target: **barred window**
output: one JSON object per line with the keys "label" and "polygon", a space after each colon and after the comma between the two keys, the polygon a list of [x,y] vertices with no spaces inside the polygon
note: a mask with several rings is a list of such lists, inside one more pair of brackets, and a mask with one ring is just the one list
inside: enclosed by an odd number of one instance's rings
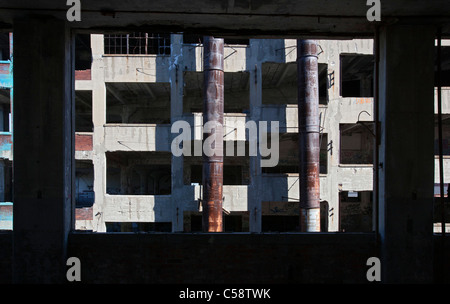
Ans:
{"label": "barred window", "polygon": [[105,54],[115,54],[138,55],[147,55],[151,54],[160,55],[170,55],[170,34],[147,33],[139,32],[132,32],[134,33],[122,34],[114,34],[104,35],[104,50]]}

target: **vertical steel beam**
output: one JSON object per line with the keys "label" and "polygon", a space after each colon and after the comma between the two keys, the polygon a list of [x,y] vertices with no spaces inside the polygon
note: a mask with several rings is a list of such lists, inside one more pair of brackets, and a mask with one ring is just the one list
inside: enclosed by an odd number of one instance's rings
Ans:
{"label": "vertical steel beam", "polygon": [[311,232],[320,231],[320,191],[319,168],[319,155],[320,151],[319,136],[319,102],[318,79],[318,43],[314,40],[297,40],[298,89],[298,110],[299,132],[299,149],[300,203],[300,223],[301,231],[306,232]]}
{"label": "vertical steel beam", "polygon": [[211,156],[205,155],[205,146],[203,150],[203,173],[202,178],[203,192],[202,209],[203,207],[202,219],[204,232],[223,232],[222,212],[223,194],[223,130],[224,98],[224,39],[206,36],[203,41],[204,49],[204,94],[203,117],[203,124],[213,123],[214,127],[213,132],[204,132],[203,137],[204,140],[213,134],[217,140],[214,143],[215,147],[212,147],[216,153]]}

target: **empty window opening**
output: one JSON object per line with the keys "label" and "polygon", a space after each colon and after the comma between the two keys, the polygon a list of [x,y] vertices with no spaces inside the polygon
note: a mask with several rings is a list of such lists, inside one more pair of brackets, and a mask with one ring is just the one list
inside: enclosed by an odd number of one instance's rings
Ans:
{"label": "empty window opening", "polygon": [[[295,174],[299,173],[299,141],[298,133],[279,133],[279,157],[278,164],[273,167],[262,167],[262,173],[275,174],[291,173]],[[269,133],[267,141],[270,148],[270,135]],[[269,159],[273,156],[270,155],[266,157],[261,157],[264,159]]]}
{"label": "empty window opening", "polygon": [[76,208],[88,207],[92,207],[95,201],[95,196],[93,188],[94,176],[94,170],[93,165],[91,161],[86,161],[76,160],[75,162],[76,166],[75,171],[75,200]]}
{"label": "empty window opening", "polygon": [[82,70],[87,70],[91,69],[92,59],[92,52],[91,47],[90,34],[75,34],[75,71]]}
{"label": "empty window opening", "polygon": [[13,202],[13,191],[12,187],[13,183],[12,176],[12,161],[9,160],[4,158],[0,160],[0,202]]}
{"label": "empty window opening", "polygon": [[261,216],[262,232],[292,232],[300,230],[300,217],[299,200],[293,201],[271,201],[269,202],[264,200],[261,204]]}
{"label": "empty window opening", "polygon": [[[277,165],[273,167],[262,167],[262,173],[269,174],[299,174],[299,133],[279,133],[279,160]],[[328,137],[326,133],[321,133],[319,137],[320,152],[319,159],[319,174],[327,174],[328,154]],[[262,159],[268,159],[272,156],[266,156]],[[267,140],[270,144],[270,133]]]}
{"label": "empty window opening", "polygon": [[369,232],[373,231],[373,206],[372,191],[343,191],[339,193],[339,223],[341,232]]}
{"label": "empty window opening", "polygon": [[300,217],[297,215],[263,215],[261,219],[262,232],[292,232],[299,231],[300,226]]}
{"label": "empty window opening", "polygon": [[77,90],[75,93],[75,132],[93,132],[92,109],[92,91],[84,91]]}
{"label": "empty window opening", "polygon": [[12,128],[11,124],[12,120],[11,113],[11,90],[9,89],[0,89],[0,132],[11,132]]}
{"label": "empty window opening", "polygon": [[[297,64],[295,63],[262,63],[262,104],[280,105],[287,104],[298,104],[298,85]],[[328,64],[319,63],[318,66],[319,90],[319,104],[328,105]]]}
{"label": "empty window opening", "polygon": [[5,61],[10,60],[10,36],[8,32],[3,32],[1,33],[0,34],[0,61]]}
{"label": "empty window opening", "polygon": [[340,56],[341,70],[341,97],[373,97],[373,93],[374,89],[373,85],[374,69],[374,55],[341,54]]}
{"label": "empty window opening", "polygon": [[[248,212],[230,212],[229,214],[223,213],[223,232],[249,232],[249,223]],[[202,216],[201,212],[186,212],[184,216],[184,232],[202,232]]]}
{"label": "empty window opening", "polygon": [[368,122],[367,123],[349,124],[340,124],[340,164],[373,164],[373,159],[374,139],[372,134],[373,130],[373,124]]}
{"label": "empty window opening", "polygon": [[[450,46],[441,46],[441,77],[440,81],[442,87],[450,87]],[[437,65],[435,68],[435,72],[436,74],[434,80],[435,78],[435,86],[438,86],[437,79]]]}
{"label": "empty window opening", "polygon": [[[441,221],[442,223],[442,205],[440,197],[441,197],[440,187],[440,183],[434,183],[434,205],[433,220],[434,226],[433,233],[440,233],[442,230]],[[450,232],[450,207],[448,199],[448,195],[450,190],[449,187],[449,183],[444,183],[444,192],[445,214],[445,232]]]}
{"label": "empty window opening", "polygon": [[[223,185],[247,185],[250,183],[249,172],[249,157],[231,156],[224,156],[223,177]],[[192,156],[184,156],[184,184],[189,185],[195,184],[202,185],[202,175],[203,168],[202,157]]]}
{"label": "empty window opening", "polygon": [[107,194],[118,195],[167,195],[171,194],[171,152],[106,152],[107,164]]}
{"label": "empty window opening", "polygon": [[[443,155],[448,156],[450,155],[450,114],[442,114],[442,141]],[[439,140],[438,117],[439,116],[435,115],[435,127],[434,148],[434,155],[437,156],[439,155]]]}
{"label": "empty window opening", "polygon": [[326,201],[321,201],[320,204],[320,231],[323,232],[328,232],[329,222],[329,218],[333,215],[332,211],[334,210],[330,209],[329,203]]}
{"label": "empty window opening", "polygon": [[104,34],[104,53],[107,54],[140,55],[170,55],[171,42],[170,35],[171,34],[165,33],[130,32],[132,33],[108,34]]}
{"label": "empty window opening", "polygon": [[[249,72],[224,72],[224,113],[248,113],[250,106],[250,94],[248,82],[249,82]],[[204,78],[204,72],[194,72],[186,71],[184,74],[184,80],[185,84],[184,88],[183,109],[183,113],[203,112],[203,104],[204,96],[203,92]]]}
{"label": "empty window opening", "polygon": [[109,232],[172,232],[172,223],[168,222],[106,222],[106,231]]}
{"label": "empty window opening", "polygon": [[122,123],[155,124],[166,124],[170,123],[170,110],[171,106],[170,99],[170,83],[106,83],[107,94],[106,99],[106,117],[107,123]]}
{"label": "empty window opening", "polygon": [[329,150],[328,135],[327,133],[321,133],[319,137],[320,152],[319,161],[320,170],[319,174],[327,174],[328,172],[328,154]]}

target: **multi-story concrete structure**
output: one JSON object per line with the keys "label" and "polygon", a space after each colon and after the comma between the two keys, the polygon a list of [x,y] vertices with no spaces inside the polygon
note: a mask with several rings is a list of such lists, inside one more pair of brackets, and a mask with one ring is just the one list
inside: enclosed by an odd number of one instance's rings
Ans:
{"label": "multi-story concrete structure", "polygon": [[[170,143],[178,133],[171,134],[171,124],[178,120],[188,121],[192,128],[192,141],[199,143],[202,138],[202,68],[203,47],[199,38],[180,34],[164,35],[136,33],[128,35],[81,35],[77,36],[75,93],[76,101],[76,229],[99,231],[201,231],[201,156],[172,156]],[[245,141],[248,149],[248,134],[237,124],[249,121],[278,121],[280,134],[279,148],[280,154],[279,164],[274,167],[261,167],[261,156],[225,156],[224,197],[225,231],[297,231],[299,220],[298,135],[296,41],[279,39],[225,40],[225,143]],[[321,140],[320,167],[321,231],[370,231],[374,230],[373,173],[373,41],[369,39],[351,40],[320,40],[319,68]],[[12,130],[9,107],[12,101],[12,56],[3,54],[1,66],[5,71],[2,84],[3,118],[2,141],[2,229],[12,229],[11,168]],[[450,113],[447,93],[444,89],[444,115]],[[439,185],[438,160],[436,156],[435,184]],[[450,133],[444,122],[444,134],[447,141]],[[444,168],[449,171],[446,157]]]}
{"label": "multi-story concrete structure", "polygon": [[[200,142],[202,137],[202,43],[186,35],[154,36],[149,41],[142,35],[92,35],[83,41],[92,51],[92,66],[76,72],[77,138],[77,200],[80,206],[87,202],[93,203],[92,208],[78,209],[77,228],[98,231],[131,230],[134,224],[135,229],[171,231],[199,231],[201,227],[199,204],[201,197],[201,157],[189,156],[174,157],[171,152],[171,141],[178,133],[171,133],[171,123],[180,120],[188,121],[193,129],[192,142]],[[225,41],[225,142],[249,141],[244,129],[237,129],[238,123],[267,121],[269,131],[271,121],[279,121],[280,140],[279,144],[280,158],[276,167],[261,167],[261,156],[224,156],[224,206],[226,231],[296,231],[299,221],[298,140],[296,40],[253,39],[237,41]],[[372,163],[373,137],[371,133],[372,108],[373,48],[372,40],[320,41],[319,67],[321,136],[321,173],[320,180],[322,231],[372,231]],[[145,41],[158,44],[160,49],[144,50]]]}
{"label": "multi-story concrete structure", "polygon": [[[14,32],[13,173],[13,194],[14,220],[13,231],[0,231],[0,281],[23,283],[58,283],[70,281],[67,264],[76,256],[81,263],[81,282],[196,283],[266,284],[271,283],[372,283],[370,273],[373,269],[382,283],[418,283],[449,282],[449,265],[448,235],[433,233],[435,190],[435,87],[448,87],[449,58],[445,48],[436,48],[436,41],[450,37],[449,1],[402,1],[376,2],[373,7],[361,1],[180,1],[84,1],[73,6],[61,1],[25,1],[3,1],[0,21],[1,31]],[[373,117],[377,127],[373,185],[378,209],[374,212],[375,232],[347,233],[93,233],[76,231],[74,205],[75,191],[75,94],[73,34],[82,32],[89,34],[140,31],[188,32],[219,37],[330,39],[373,38],[375,55]],[[160,183],[142,183],[139,174],[119,169],[139,161],[138,168],[164,169],[166,154],[144,151],[119,151],[127,157],[96,147],[108,138],[107,122],[122,122],[122,117],[96,119],[96,112],[108,113],[108,96],[114,88],[107,83],[93,88],[93,130],[92,150],[94,163],[104,163],[102,169],[93,167],[95,202],[92,215],[96,231],[107,230],[112,224],[105,193],[116,198],[117,188],[125,194],[145,193],[153,196],[155,204],[167,194],[164,180],[151,176]],[[264,204],[254,200],[259,195],[266,203],[265,174],[276,174],[259,166],[263,159],[250,157],[247,193],[248,231],[264,231],[268,220],[261,215]],[[164,69],[170,76],[170,121],[198,110],[183,111],[190,94],[180,82],[189,86],[176,54],[182,54],[182,43],[171,50],[171,68]],[[184,188],[196,188],[174,174],[192,160],[170,156],[170,231],[178,231],[186,211]],[[254,70],[261,58],[256,55],[247,57],[249,81],[249,118],[260,121],[264,111],[264,86],[257,90],[258,83],[263,83],[263,62]],[[348,138],[339,142],[347,146],[348,163],[363,162],[364,155],[357,156],[350,150],[357,150],[355,130],[342,126]],[[150,74],[146,67],[139,66],[135,73],[164,80],[165,73]],[[151,113],[158,113],[162,120],[154,120],[157,137],[166,116],[156,110],[156,102]],[[123,186],[110,185],[110,174],[123,175]],[[111,77],[103,70],[92,68],[92,79]],[[124,115],[124,122],[139,124],[133,110]],[[137,104],[140,96],[117,95],[117,102],[134,98]],[[128,198],[119,214],[128,213],[133,202]],[[378,269],[368,268],[368,263],[377,259]],[[71,21],[71,12],[81,16],[80,21]],[[284,174],[293,170],[282,166],[277,169]],[[195,181],[195,167],[191,166],[191,183]],[[127,71],[114,66],[117,76]],[[235,113],[245,106],[241,105],[228,112]],[[266,183],[268,189],[283,184]],[[355,193],[349,193],[345,199],[352,200]],[[349,89],[362,86],[359,80]],[[226,218],[236,211],[225,210]],[[184,94],[183,103],[174,101]],[[138,109],[147,118],[150,112]],[[375,13],[379,21],[374,21],[370,13]],[[256,53],[250,41],[249,52]],[[159,94],[154,87],[150,87],[155,96]],[[338,213],[342,223],[343,207]],[[101,60],[95,53],[95,65]],[[157,145],[149,149],[167,149]],[[357,110],[360,119],[366,114]],[[328,175],[333,167],[327,163]],[[129,146],[134,142],[120,142]],[[86,205],[91,198],[86,194]]]}
{"label": "multi-story concrete structure", "polygon": [[[191,124],[193,142],[202,142],[202,65],[203,47],[200,40],[181,34],[164,35],[132,34],[128,35],[82,35],[77,37],[76,106],[76,228],[82,230],[107,231],[201,231],[201,157],[171,155],[171,141],[177,133],[171,134],[171,123],[182,119]],[[225,157],[224,186],[225,231],[297,231],[299,209],[297,84],[296,41],[279,39],[228,40],[225,49],[225,142],[234,144],[238,141],[246,141],[248,154],[248,136],[237,124],[249,121],[279,121],[280,130],[279,147],[280,155],[279,164],[274,167],[260,167],[261,156],[229,156]],[[321,231],[373,231],[373,100],[373,43],[371,39],[352,40],[321,40],[319,59],[321,146],[320,169]],[[12,161],[12,127],[10,106],[12,102],[12,35],[3,35],[1,69],[2,75],[1,172],[2,229],[12,229],[11,165]],[[435,175],[436,197],[439,197],[439,163],[436,155]],[[444,116],[449,114],[448,91],[444,88]],[[448,159],[445,155],[445,190],[448,186]],[[450,132],[444,118],[444,142],[448,140]],[[448,43],[444,39],[444,56]],[[435,224],[435,231],[440,231],[440,225]]]}

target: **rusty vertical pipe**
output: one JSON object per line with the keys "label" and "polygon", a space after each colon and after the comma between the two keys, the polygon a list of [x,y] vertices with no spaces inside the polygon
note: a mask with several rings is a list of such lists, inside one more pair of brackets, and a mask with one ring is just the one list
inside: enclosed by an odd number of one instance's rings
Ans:
{"label": "rusty vertical pipe", "polygon": [[[202,177],[203,193],[202,207],[203,211],[202,216],[203,232],[223,232],[222,212],[223,194],[223,131],[224,101],[224,41],[223,39],[206,36],[203,41],[204,49],[204,93],[203,116],[203,125],[213,122],[214,127],[214,133],[216,140],[213,148],[216,153],[211,156],[206,155],[204,146],[203,153],[203,173]],[[204,140],[212,135],[213,132],[204,132],[203,137]]]}
{"label": "rusty vertical pipe", "polygon": [[319,155],[320,151],[319,138],[320,134],[319,123],[319,101],[318,78],[318,43],[314,40],[297,40],[297,47],[298,87],[298,111],[299,133],[299,146],[300,212],[300,226],[302,232],[316,232],[320,231],[320,190],[319,167]]}

